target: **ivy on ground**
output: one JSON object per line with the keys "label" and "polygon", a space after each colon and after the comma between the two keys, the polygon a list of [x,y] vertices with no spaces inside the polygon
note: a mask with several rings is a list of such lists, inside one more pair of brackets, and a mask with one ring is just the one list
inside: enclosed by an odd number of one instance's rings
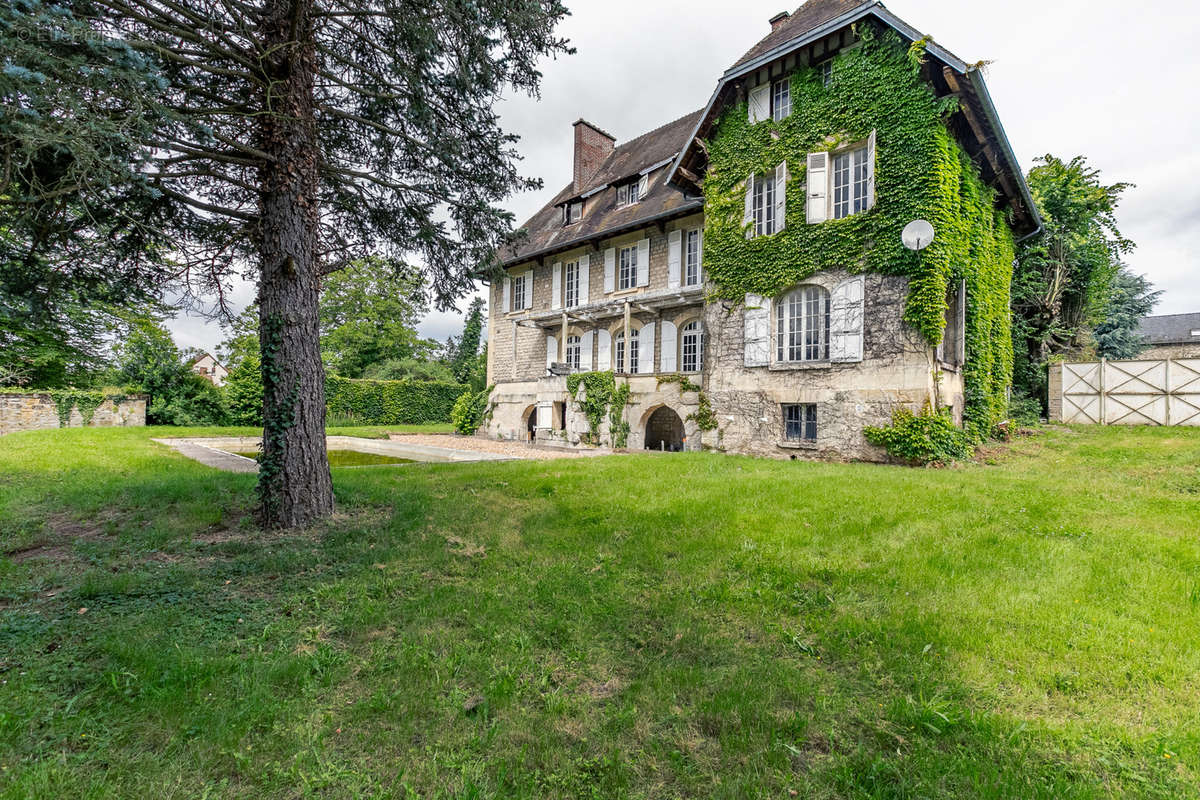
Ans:
{"label": "ivy on ground", "polygon": [[[749,124],[745,102],[729,108],[719,119],[709,143],[710,164],[705,181],[705,269],[719,297],[739,301],[747,292],[773,297],[819,271],[833,268],[907,276],[911,284],[904,317],[932,346],[942,341],[949,285],[963,279],[967,286],[966,426],[974,438],[983,438],[1004,417],[1012,370],[1009,297],[1014,248],[1010,228],[995,206],[995,196],[946,127],[945,118],[958,107],[955,98],[937,98],[919,74],[925,43],[906,48],[896,33],[860,26],[861,44],[845,51],[834,60],[831,84],[826,87],[817,68],[803,67],[791,77],[792,114],[783,120]],[[875,206],[868,211],[818,224],[806,224],[806,154],[832,150],[867,139],[873,130],[877,136]],[[784,160],[788,166],[785,229],[777,234],[747,239],[743,225],[745,185],[748,175],[771,173]],[[899,235],[905,224],[920,217],[929,220],[937,230],[933,243],[919,255],[904,248]]]}

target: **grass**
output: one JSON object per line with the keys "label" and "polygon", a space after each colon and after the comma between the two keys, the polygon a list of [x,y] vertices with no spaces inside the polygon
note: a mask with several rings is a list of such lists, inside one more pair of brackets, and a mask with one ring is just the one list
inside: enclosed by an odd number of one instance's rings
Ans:
{"label": "grass", "polygon": [[402,470],[339,470],[334,477],[339,514],[313,530],[263,535],[249,521],[254,477],[210,470],[149,441],[158,429],[59,430],[0,436],[0,607],[0,797],[396,797],[400,798],[947,797],[1200,797],[1200,429],[1057,429],[988,454],[982,463],[946,470],[764,461],[707,454],[636,455],[566,461],[412,465]]}
{"label": "grass", "polygon": [[[331,468],[367,466],[394,464],[414,463],[415,459],[410,459],[371,453],[367,453],[350,450],[329,449],[326,454]],[[230,451],[237,455],[256,460],[262,454],[257,450],[252,451]]]}

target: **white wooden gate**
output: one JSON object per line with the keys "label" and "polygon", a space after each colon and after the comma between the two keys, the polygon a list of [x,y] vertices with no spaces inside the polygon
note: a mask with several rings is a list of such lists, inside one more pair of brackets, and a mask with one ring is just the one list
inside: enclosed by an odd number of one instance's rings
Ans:
{"label": "white wooden gate", "polygon": [[1071,423],[1122,425],[1179,425],[1200,426],[1200,359],[1107,361],[1067,364],[1062,364],[1062,420]]}

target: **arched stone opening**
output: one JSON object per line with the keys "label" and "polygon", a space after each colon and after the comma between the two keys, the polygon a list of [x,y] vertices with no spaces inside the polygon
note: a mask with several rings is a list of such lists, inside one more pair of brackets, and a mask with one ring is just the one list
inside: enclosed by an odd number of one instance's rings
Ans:
{"label": "arched stone opening", "polygon": [[524,423],[523,427],[525,432],[525,441],[532,442],[536,440],[537,414],[536,405],[530,405],[525,411],[523,417]]}
{"label": "arched stone opening", "polygon": [[683,450],[684,440],[684,427],[682,419],[673,409],[664,405],[653,410],[645,421],[644,441],[646,449],[678,452]]}

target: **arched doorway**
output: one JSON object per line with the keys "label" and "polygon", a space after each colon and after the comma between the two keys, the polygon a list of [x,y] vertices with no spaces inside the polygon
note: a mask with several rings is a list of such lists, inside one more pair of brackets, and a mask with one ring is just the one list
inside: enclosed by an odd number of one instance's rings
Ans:
{"label": "arched doorway", "polygon": [[674,410],[667,406],[661,406],[652,412],[646,422],[644,440],[646,449],[678,452],[683,450],[684,428],[682,420]]}
{"label": "arched doorway", "polygon": [[526,442],[534,442],[536,438],[537,416],[537,412],[536,405],[531,405],[526,410],[524,414],[525,424]]}

